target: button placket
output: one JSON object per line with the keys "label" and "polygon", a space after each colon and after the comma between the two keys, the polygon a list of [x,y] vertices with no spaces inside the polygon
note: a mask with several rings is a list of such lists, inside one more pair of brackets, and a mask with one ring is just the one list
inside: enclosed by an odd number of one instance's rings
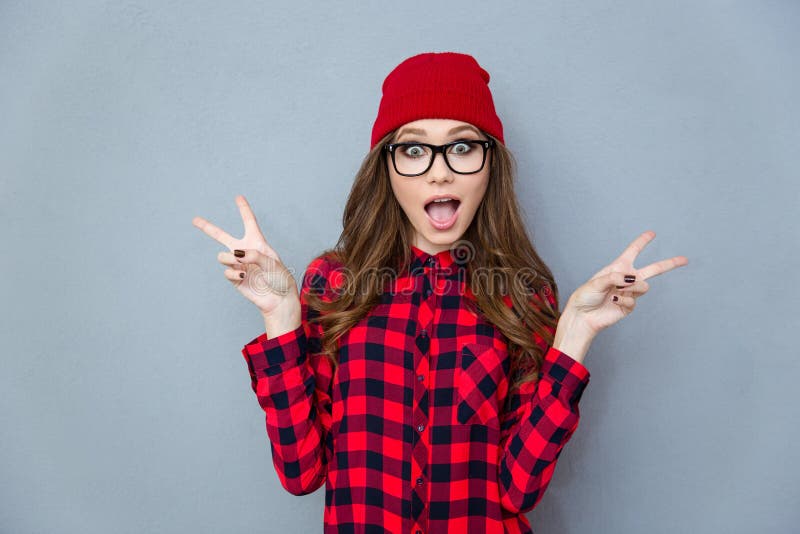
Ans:
{"label": "button placket", "polygon": [[[414,441],[411,447],[412,454],[411,459],[412,470],[411,485],[413,494],[412,515],[416,521],[423,521],[417,525],[424,526],[425,505],[420,504],[426,502],[427,497],[427,489],[424,483],[428,475],[429,447],[426,438],[427,434],[426,427],[429,422],[430,390],[426,382],[426,377],[430,372],[430,360],[429,355],[432,335],[429,331],[433,326],[429,303],[423,302],[422,307],[424,311],[418,316],[419,328],[415,343],[415,361],[416,365],[415,374],[417,379],[413,381],[414,395],[414,403],[411,423],[414,434]],[[428,286],[428,275],[422,278],[426,286]]]}
{"label": "button placket", "polygon": [[[434,257],[430,257],[426,262],[427,268],[424,282],[423,297],[425,299],[429,299],[433,294],[435,298],[438,290],[440,293],[441,289],[438,285],[441,278],[446,276],[446,270],[441,268],[440,262]],[[433,308],[435,308],[437,303],[431,302],[429,305]]]}
{"label": "button placket", "polygon": [[430,372],[430,353],[436,308],[435,299],[435,288],[432,283],[438,275],[438,263],[435,257],[429,256],[423,264],[424,269],[417,280],[423,284],[417,289],[420,300],[417,310],[418,332],[415,342],[415,366],[417,379],[414,383],[414,400],[412,427],[414,434],[411,463],[412,467],[411,485],[414,496],[412,502],[412,516],[416,522],[415,529],[420,528],[419,532],[425,531],[427,523],[427,508],[424,504],[429,497],[426,482],[429,475],[429,445],[427,438],[426,426],[430,423],[429,414],[432,393],[427,383],[426,377]]}

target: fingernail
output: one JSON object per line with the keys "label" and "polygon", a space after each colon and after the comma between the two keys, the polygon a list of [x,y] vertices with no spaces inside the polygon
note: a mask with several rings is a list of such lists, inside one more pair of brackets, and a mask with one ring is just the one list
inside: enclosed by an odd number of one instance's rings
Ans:
{"label": "fingernail", "polygon": [[244,278],[245,277],[245,273],[244,272],[240,272],[239,275],[240,278]]}
{"label": "fingernail", "polygon": [[634,282],[636,278],[635,275],[625,275],[624,280],[628,283]]}
{"label": "fingernail", "polygon": [[242,250],[236,249],[235,248],[234,253],[235,256],[240,258],[245,256],[245,252]]}
{"label": "fingernail", "polygon": [[614,302],[618,301],[618,296],[616,295],[614,295],[612,299]]}

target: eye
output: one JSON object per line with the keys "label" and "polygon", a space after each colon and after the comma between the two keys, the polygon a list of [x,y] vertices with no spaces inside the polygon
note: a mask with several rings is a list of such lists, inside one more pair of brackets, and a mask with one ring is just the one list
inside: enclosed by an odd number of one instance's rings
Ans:
{"label": "eye", "polygon": [[459,142],[450,147],[450,152],[456,154],[464,154],[472,150],[472,145],[468,142]]}
{"label": "eye", "polygon": [[408,146],[404,146],[402,150],[403,154],[412,157],[417,157],[421,156],[425,154],[425,147],[418,145],[412,145]]}

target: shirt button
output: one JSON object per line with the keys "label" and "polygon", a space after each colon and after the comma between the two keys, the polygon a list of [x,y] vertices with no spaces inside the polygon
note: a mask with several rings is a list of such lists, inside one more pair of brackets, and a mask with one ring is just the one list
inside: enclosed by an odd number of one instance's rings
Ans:
{"label": "shirt button", "polygon": [[422,534],[422,531],[421,530],[417,530],[416,529],[415,534]]}
{"label": "shirt button", "polygon": [[422,485],[423,483],[423,479],[418,477],[416,481],[417,485]]}
{"label": "shirt button", "polygon": [[427,335],[427,331],[423,329],[420,334],[422,337],[426,337]]}
{"label": "shirt button", "polygon": [[424,375],[421,374],[417,376],[418,381],[422,382],[424,379]]}
{"label": "shirt button", "polygon": [[432,292],[431,289],[426,289],[425,292],[425,296],[426,298],[430,296],[431,292]]}
{"label": "shirt button", "polygon": [[419,424],[417,427],[417,430],[420,432],[422,432],[424,428],[424,426],[423,424]]}

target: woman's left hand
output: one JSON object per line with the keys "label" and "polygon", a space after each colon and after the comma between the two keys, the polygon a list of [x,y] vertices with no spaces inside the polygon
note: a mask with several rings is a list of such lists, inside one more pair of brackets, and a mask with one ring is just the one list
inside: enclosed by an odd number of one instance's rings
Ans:
{"label": "woman's left hand", "polygon": [[[602,330],[615,323],[632,312],[636,303],[636,298],[646,293],[650,286],[645,280],[689,263],[685,256],[678,256],[652,263],[640,269],[634,268],[633,263],[638,255],[650,241],[654,239],[656,234],[652,231],[646,231],[634,240],[619,257],[594,275],[571,295],[561,314],[571,316],[571,321],[580,325],[582,330],[592,337]],[[625,282],[625,275],[635,275],[635,282]]]}

